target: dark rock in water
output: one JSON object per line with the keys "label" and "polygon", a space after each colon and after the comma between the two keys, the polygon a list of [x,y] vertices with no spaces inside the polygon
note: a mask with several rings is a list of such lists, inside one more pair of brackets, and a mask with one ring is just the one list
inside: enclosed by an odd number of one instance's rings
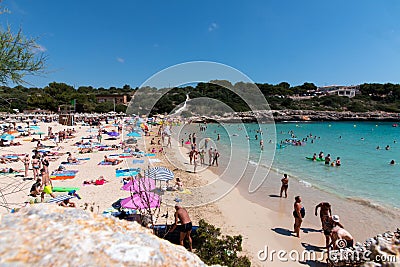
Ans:
{"label": "dark rock in water", "polygon": [[79,209],[59,207],[55,205],[43,204],[37,204],[30,208],[23,208],[17,213],[3,215],[0,219],[0,266],[23,266],[207,266],[194,254],[189,252],[181,246],[174,245],[153,235],[150,230],[144,228],[134,222],[128,222],[93,214]]}

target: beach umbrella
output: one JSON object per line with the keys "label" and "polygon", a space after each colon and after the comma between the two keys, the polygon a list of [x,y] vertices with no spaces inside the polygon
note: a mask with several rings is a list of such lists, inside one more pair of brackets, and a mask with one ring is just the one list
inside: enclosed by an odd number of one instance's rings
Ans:
{"label": "beach umbrella", "polygon": [[130,209],[134,209],[139,210],[151,208],[156,208],[160,206],[160,197],[156,194],[152,192],[142,192],[135,194],[132,196],[121,200],[120,205],[121,203],[121,207]]}
{"label": "beach umbrella", "polygon": [[16,138],[12,135],[8,134],[2,134],[4,135],[0,136],[1,139],[6,141],[10,141],[15,139]]}
{"label": "beach umbrella", "polygon": [[138,193],[139,192],[146,191],[150,191],[156,189],[155,180],[148,178],[142,178],[140,179],[131,181],[123,186],[121,189],[127,191]]}
{"label": "beach umbrella", "polygon": [[164,181],[168,181],[173,179],[174,177],[174,175],[172,171],[167,168],[163,167],[154,167],[144,171],[145,175],[146,176],[155,180]]}
{"label": "beach umbrella", "polygon": [[141,134],[140,134],[136,132],[131,132],[126,135],[129,137],[141,137]]}
{"label": "beach umbrella", "polygon": [[119,133],[114,131],[110,132],[108,132],[108,135],[112,137],[118,137],[119,135]]}

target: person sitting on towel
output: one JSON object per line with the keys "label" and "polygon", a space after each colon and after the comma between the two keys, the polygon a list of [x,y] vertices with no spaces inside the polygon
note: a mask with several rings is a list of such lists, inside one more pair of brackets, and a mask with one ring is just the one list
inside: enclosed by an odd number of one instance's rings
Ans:
{"label": "person sitting on towel", "polygon": [[34,184],[32,186],[30,192],[30,196],[36,197],[36,196],[40,195],[41,191],[40,193],[41,184],[41,180],[39,177]]}
{"label": "person sitting on towel", "polygon": [[69,163],[78,163],[79,161],[79,160],[71,156],[73,155],[69,152],[66,154],[68,154],[67,161]]}

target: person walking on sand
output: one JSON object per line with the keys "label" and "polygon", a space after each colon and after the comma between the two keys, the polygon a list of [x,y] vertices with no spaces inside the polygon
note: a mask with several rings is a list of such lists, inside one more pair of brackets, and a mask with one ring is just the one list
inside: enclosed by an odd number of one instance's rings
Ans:
{"label": "person walking on sand", "polygon": [[296,235],[296,237],[300,238],[300,228],[303,221],[303,219],[305,215],[305,210],[301,203],[301,198],[300,196],[296,196],[295,199],[293,215],[295,220],[294,223],[294,232]]}
{"label": "person walking on sand", "polygon": [[193,149],[189,152],[189,156],[190,166],[192,164],[194,155],[194,150]]}
{"label": "person walking on sand", "polygon": [[167,138],[167,147],[171,147],[170,148],[172,147],[171,139],[171,135],[168,135]]}
{"label": "person walking on sand", "polygon": [[218,151],[217,150],[216,148],[214,151],[212,165],[213,167],[215,163],[216,167],[218,167],[218,159],[220,155]]}
{"label": "person walking on sand", "polygon": [[198,152],[195,150],[194,149],[193,157],[194,171],[195,174],[196,172],[197,167],[198,163],[197,160],[197,156]]}
{"label": "person walking on sand", "polygon": [[205,153],[204,149],[202,149],[199,154],[200,160],[200,164],[203,165],[205,164]]}
{"label": "person walking on sand", "polygon": [[189,251],[192,251],[192,239],[190,235],[192,230],[192,223],[190,218],[186,209],[178,205],[175,205],[175,211],[176,209],[175,216],[175,222],[171,229],[166,233],[172,232],[175,230],[179,222],[181,222],[180,223],[182,227],[180,230],[179,242],[181,246],[184,246],[184,239],[187,238],[189,243]]}
{"label": "person walking on sand", "polygon": [[280,192],[280,196],[281,198],[284,191],[285,194],[285,198],[287,198],[287,194],[288,184],[289,182],[287,174],[284,174],[284,176],[281,180],[282,183]]}
{"label": "person walking on sand", "polygon": [[52,187],[52,183],[48,173],[44,168],[41,169],[42,179],[42,187],[43,185],[41,196],[41,202],[45,201],[44,200],[44,196],[45,194],[49,194],[52,198],[55,198],[55,195],[53,194]]}
{"label": "person walking on sand", "polygon": [[39,176],[40,165],[41,163],[37,156],[35,154],[32,158],[32,164],[34,179],[36,180]]}
{"label": "person walking on sand", "polygon": [[28,173],[30,161],[29,154],[28,155],[27,153],[23,159],[19,159],[24,163],[24,167],[25,173],[24,172],[25,177],[28,177]]}
{"label": "person walking on sand", "polygon": [[213,149],[211,146],[208,152],[209,158],[209,166],[211,166],[213,159],[214,155],[213,154]]}

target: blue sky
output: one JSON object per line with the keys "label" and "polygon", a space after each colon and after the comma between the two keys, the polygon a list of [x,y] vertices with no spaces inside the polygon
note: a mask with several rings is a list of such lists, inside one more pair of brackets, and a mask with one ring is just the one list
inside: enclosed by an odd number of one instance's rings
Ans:
{"label": "blue sky", "polygon": [[341,0],[329,1],[313,0],[215,1],[146,1],[124,0],[115,1],[91,0],[4,0],[2,4],[12,12],[0,16],[3,28],[8,22],[14,30],[21,27],[26,35],[39,38],[38,42],[48,56],[48,72],[45,77],[30,77],[26,79],[34,86],[42,87],[53,81],[66,83],[77,86],[84,85],[107,88],[112,86],[121,87],[126,84],[136,87],[157,72],[176,64],[198,60],[213,61],[229,65],[243,72],[255,82],[275,84],[284,81],[297,85],[307,82],[313,82],[317,85],[342,84],[347,85],[368,82],[387,82],[400,83],[400,1],[394,0]]}

